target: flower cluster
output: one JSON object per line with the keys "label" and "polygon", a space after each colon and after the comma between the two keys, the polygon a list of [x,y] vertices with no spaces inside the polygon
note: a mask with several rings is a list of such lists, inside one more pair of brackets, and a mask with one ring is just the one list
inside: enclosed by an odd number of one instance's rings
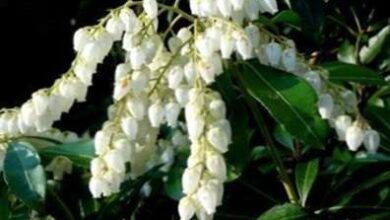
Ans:
{"label": "flower cluster", "polygon": [[224,103],[218,93],[206,89],[198,88],[194,88],[190,90],[189,101],[185,108],[185,114],[189,135],[191,142],[191,154],[187,162],[187,167],[184,172],[182,178],[183,192],[187,195],[179,201],[179,212],[181,219],[189,220],[196,213],[200,220],[211,217],[216,211],[216,207],[222,203],[223,189],[223,183],[226,178],[226,165],[222,154],[228,151],[228,146],[231,142],[231,130],[229,122],[226,119],[226,111]]}

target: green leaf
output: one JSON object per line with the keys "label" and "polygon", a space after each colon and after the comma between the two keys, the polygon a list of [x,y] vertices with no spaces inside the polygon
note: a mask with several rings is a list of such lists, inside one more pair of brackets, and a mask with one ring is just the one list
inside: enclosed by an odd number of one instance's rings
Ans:
{"label": "green leaf", "polygon": [[293,151],[294,149],[294,145],[293,138],[286,130],[283,125],[279,124],[275,127],[273,134],[274,137],[277,142],[284,146]]}
{"label": "green leaf", "polygon": [[373,37],[369,39],[369,41],[368,46],[365,46],[360,50],[359,55],[361,62],[366,64],[369,63],[374,60],[376,56],[380,53],[384,44],[386,40],[390,35],[390,26],[385,26],[379,33]]}
{"label": "green leaf", "polygon": [[243,65],[244,71],[239,74],[248,93],[265,107],[268,111],[279,123],[283,124],[286,129],[290,134],[315,148],[323,149],[328,128],[326,122],[320,118],[317,108],[317,96],[314,90],[308,83],[292,74],[286,72],[262,65],[257,62],[245,62]]}
{"label": "green leaf", "polygon": [[319,161],[320,160],[316,159],[305,163],[299,163],[296,168],[295,173],[295,177],[296,185],[298,192],[300,196],[301,206],[305,206],[308,197],[312,187],[316,179],[318,173],[319,165]]}
{"label": "green leaf", "polygon": [[288,25],[298,30],[302,29],[301,28],[301,19],[297,13],[291,10],[285,10],[280,12],[271,20],[275,23],[283,23]]}
{"label": "green leaf", "polygon": [[339,47],[337,56],[338,60],[345,63],[356,64],[355,48],[356,47],[352,44],[347,40],[343,42],[340,47]]}
{"label": "green leaf", "polygon": [[286,204],[280,205],[275,206],[261,215],[258,219],[259,220],[302,220],[306,219],[307,213],[298,205],[287,203]]}
{"label": "green leaf", "polygon": [[338,205],[344,205],[348,203],[354,196],[365,190],[367,190],[380,184],[384,182],[390,182],[390,171],[385,171],[387,172],[384,172],[375,177],[369,179],[361,183],[357,183],[358,185],[354,188],[349,191],[344,193]]}
{"label": "green leaf", "polygon": [[182,178],[181,178],[185,168],[178,163],[175,163],[170,170],[168,175],[167,177],[167,181],[164,182],[164,189],[166,194],[171,198],[175,200],[179,200],[183,197],[182,186],[181,182]]}
{"label": "green leaf", "polygon": [[332,62],[330,63],[326,63],[321,66],[327,70],[328,70],[329,74],[329,80],[335,82],[354,82],[359,83],[365,85],[382,85],[386,83],[381,76],[376,72],[366,67],[357,65],[344,63],[340,62]]}
{"label": "green leaf", "polygon": [[0,219],[8,220],[10,215],[9,204],[8,200],[4,197],[1,197],[0,200]]}
{"label": "green leaf", "polygon": [[85,140],[83,141],[60,145],[53,146],[44,148],[39,151],[40,155],[45,158],[50,159],[52,159],[58,156],[64,156],[70,159],[74,164],[75,165],[82,167],[89,168],[90,162],[94,157],[95,154],[94,149],[94,145],[93,140]]}
{"label": "green leaf", "polygon": [[40,157],[34,148],[30,144],[21,142],[12,142],[8,147],[4,161],[4,171],[5,179],[9,187],[15,195],[30,207],[38,209],[45,198],[46,182],[45,172],[41,164]]}

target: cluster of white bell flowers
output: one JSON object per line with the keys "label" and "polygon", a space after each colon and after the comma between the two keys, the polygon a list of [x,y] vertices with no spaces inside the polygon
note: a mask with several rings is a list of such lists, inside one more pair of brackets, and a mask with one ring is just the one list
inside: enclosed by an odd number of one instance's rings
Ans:
{"label": "cluster of white bell flowers", "polygon": [[219,94],[206,88],[196,87],[191,89],[189,96],[189,101],[185,108],[185,116],[188,129],[188,133],[191,144],[191,154],[187,161],[187,167],[183,173],[182,180],[183,191],[185,195],[179,202],[179,213],[182,220],[189,220],[196,214],[199,219],[208,219],[212,217],[216,211],[217,206],[222,205],[223,189],[223,183],[226,179],[226,165],[223,156],[228,150],[228,146],[231,142],[231,131],[230,124],[226,119],[226,110],[225,105]]}
{"label": "cluster of white bell flowers", "polygon": [[[130,1],[114,10],[96,26],[81,28],[74,34],[74,48],[77,54],[70,70],[58,80],[51,88],[39,90],[20,108],[3,110],[0,116],[0,135],[14,136],[20,134],[41,133],[51,129],[53,123],[60,118],[62,113],[69,111],[75,101],[84,101],[98,64],[102,63],[115,41],[121,41],[125,56],[124,62],[116,67],[113,97],[114,103],[108,108],[108,119],[94,137],[96,156],[91,163],[92,176],[89,186],[93,197],[97,198],[119,192],[121,185],[125,179],[138,177],[154,166],[163,163],[163,170],[168,171],[174,160],[175,147],[185,145],[183,141],[188,134],[191,153],[182,180],[185,197],[180,200],[179,211],[181,219],[186,220],[190,219],[196,214],[199,219],[212,219],[217,207],[222,202],[223,184],[226,177],[226,165],[223,156],[231,141],[231,129],[226,117],[226,107],[220,95],[209,88],[224,71],[223,60],[236,59],[243,60],[258,59],[261,64],[274,67],[294,74],[307,81],[317,93],[319,114],[336,130],[339,140],[346,141],[348,147],[355,152],[363,143],[369,152],[375,152],[379,145],[380,139],[378,133],[371,128],[358,112],[356,95],[351,91],[328,83],[326,71],[311,65],[298,53],[293,42],[283,37],[273,35],[260,25],[250,22],[264,12],[274,14],[279,10],[275,0],[190,0],[191,15],[173,6],[163,6],[154,0]],[[166,9],[178,14],[177,18],[189,19],[190,24],[175,33],[170,25],[164,34],[158,33],[158,17]],[[159,139],[160,126],[165,125],[176,128],[181,126],[180,116],[184,108],[186,132],[176,133],[170,141]],[[70,171],[67,163],[59,159],[49,169],[57,173],[55,178],[61,178],[64,172]],[[143,6],[143,10],[133,11],[130,6]],[[0,160],[6,147],[0,144]],[[57,171],[57,167],[62,167],[61,172]]]}

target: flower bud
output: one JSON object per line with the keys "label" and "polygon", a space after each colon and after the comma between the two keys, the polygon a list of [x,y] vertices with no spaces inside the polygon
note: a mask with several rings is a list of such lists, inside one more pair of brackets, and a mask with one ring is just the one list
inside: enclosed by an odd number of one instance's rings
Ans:
{"label": "flower bud", "polygon": [[236,47],[238,52],[242,57],[245,60],[249,59],[253,57],[253,47],[249,39],[242,37],[240,37],[236,42]]}
{"label": "flower bud", "polygon": [[130,63],[124,63],[117,65],[115,72],[115,82],[118,82],[119,81],[126,76],[131,73],[131,67]]}
{"label": "flower bud", "polygon": [[139,121],[143,119],[145,115],[145,104],[143,100],[139,98],[134,98],[136,97],[129,99],[127,102],[127,107],[131,114],[135,119],[139,120]]}
{"label": "flower bud", "polygon": [[126,117],[122,119],[121,123],[121,127],[123,131],[129,139],[129,140],[133,140],[136,138],[138,130],[138,125],[137,121],[133,118],[129,117]]}
{"label": "flower bud", "polygon": [[148,112],[149,119],[151,123],[152,127],[158,128],[162,123],[164,118],[164,109],[160,102],[156,102],[150,106]]}
{"label": "flower bud", "polygon": [[377,131],[370,129],[368,130],[366,130],[364,136],[364,145],[366,149],[369,153],[376,153],[376,152],[379,147],[380,141],[380,137]]}
{"label": "flower bud", "polygon": [[222,15],[226,18],[230,17],[232,13],[233,7],[230,1],[228,0],[216,0],[216,3],[219,10]]}
{"label": "flower bud", "polygon": [[158,8],[156,0],[144,0],[143,3],[143,7],[145,12],[150,19],[153,19],[157,17],[158,13]]}
{"label": "flower bud", "polygon": [[216,185],[214,181],[208,181],[207,183],[200,187],[197,193],[197,198],[202,207],[203,207],[208,215],[211,215],[215,213],[217,204],[218,202],[218,188],[217,183]]}
{"label": "flower bud", "polygon": [[123,78],[123,79],[115,83],[114,90],[113,98],[118,101],[125,97],[129,92],[130,90],[130,83],[128,78]]}
{"label": "flower bud", "polygon": [[224,158],[219,154],[215,153],[208,153],[206,159],[206,166],[209,172],[220,180],[223,181],[226,179],[226,166]]}
{"label": "flower bud", "polygon": [[211,115],[217,120],[222,119],[226,117],[226,108],[225,104],[222,100],[218,99],[211,101],[209,105],[209,110]]}
{"label": "flower bud", "polygon": [[230,0],[231,3],[233,7],[234,11],[240,11],[242,10],[244,6],[245,0]]}
{"label": "flower bud", "polygon": [[183,68],[179,66],[175,66],[169,71],[168,76],[168,87],[172,89],[176,89],[181,83],[182,82],[184,73],[183,72]]}
{"label": "flower bud", "polygon": [[99,131],[95,134],[94,141],[95,151],[97,155],[101,155],[105,153],[109,148],[110,139],[104,131]]}
{"label": "flower bud", "polygon": [[198,188],[202,172],[202,167],[200,166],[194,166],[196,167],[186,168],[184,171],[182,176],[182,180],[183,192],[186,194],[191,194],[196,191],[197,187]]}
{"label": "flower bud", "polygon": [[74,35],[73,42],[74,46],[74,50],[79,52],[80,51],[85,47],[85,45],[91,41],[91,36],[87,28],[80,28],[82,29],[77,30]]}
{"label": "flower bud", "polygon": [[179,104],[178,104],[174,102],[169,102],[165,107],[165,115],[167,122],[168,126],[174,127],[175,126],[176,126],[179,114],[180,114],[180,108]]}
{"label": "flower bud", "polygon": [[364,132],[358,125],[357,127],[356,123],[352,125],[346,130],[346,141],[348,148],[352,151],[357,151],[357,150],[362,143],[364,139]]}
{"label": "flower bud", "polygon": [[125,161],[124,161],[120,151],[116,149],[112,150],[110,150],[104,157],[104,159],[108,167],[114,171],[118,173],[122,173],[125,172]]}
{"label": "flower bud", "polygon": [[329,119],[332,115],[332,114],[334,107],[334,102],[332,96],[328,94],[321,94],[319,98],[318,103],[319,112],[323,120],[324,119]]}
{"label": "flower bud", "polygon": [[29,126],[33,126],[38,117],[33,104],[32,102],[26,102],[26,103],[22,105],[21,110],[21,115],[24,123]]}
{"label": "flower bud", "polygon": [[[235,46],[235,42],[231,35],[229,34],[225,34],[221,37],[220,42],[220,49],[222,57],[222,58],[227,59],[229,59],[231,56],[234,50]],[[221,0],[224,1],[226,0]]]}
{"label": "flower bud", "polygon": [[189,220],[194,216],[196,208],[195,204],[189,196],[186,196],[179,201],[178,210],[180,216],[180,220]]}
{"label": "flower bud", "polygon": [[308,71],[310,72],[305,73],[303,77],[307,80],[310,85],[314,88],[317,93],[320,93],[322,86],[322,81],[318,73],[319,72],[312,71]]}
{"label": "flower bud", "polygon": [[281,61],[282,61],[283,66],[287,72],[293,72],[296,68],[296,53],[295,49],[291,48],[287,49],[286,48],[283,52]]}
{"label": "flower bud", "polygon": [[99,198],[102,196],[104,196],[109,195],[111,190],[110,191],[109,185],[106,181],[101,178],[96,177],[92,177],[89,183],[89,189],[92,194],[93,198]]}
{"label": "flower bud", "polygon": [[207,133],[207,139],[214,148],[220,152],[223,153],[227,152],[229,143],[229,139],[227,134],[221,128],[217,127],[212,127]]}
{"label": "flower bud", "polygon": [[47,110],[49,106],[49,96],[45,90],[41,90],[37,92],[35,92],[32,96],[32,102],[34,106],[35,111],[39,117],[40,116],[43,115]]}
{"label": "flower bud", "polygon": [[263,12],[261,13],[268,12],[272,14],[276,13],[278,10],[278,8],[276,0],[261,0],[263,1],[258,1],[260,5],[260,11]]}
{"label": "flower bud", "polygon": [[187,104],[189,100],[188,93],[189,91],[187,87],[185,86],[180,86],[176,89],[175,90],[175,97],[178,103],[183,107]]}
{"label": "flower bud", "polygon": [[125,29],[125,25],[124,24],[119,17],[112,17],[107,21],[106,28],[107,32],[111,35],[114,40],[120,40],[122,36]]}
{"label": "flower bud", "polygon": [[282,51],[281,47],[278,43],[272,42],[265,46],[265,52],[269,62],[271,66],[277,67],[279,65],[281,57]]}
{"label": "flower bud", "polygon": [[335,121],[335,127],[338,137],[338,139],[342,141],[345,140],[346,132],[346,131],[352,124],[352,119],[347,115],[340,115],[342,116],[338,116]]}

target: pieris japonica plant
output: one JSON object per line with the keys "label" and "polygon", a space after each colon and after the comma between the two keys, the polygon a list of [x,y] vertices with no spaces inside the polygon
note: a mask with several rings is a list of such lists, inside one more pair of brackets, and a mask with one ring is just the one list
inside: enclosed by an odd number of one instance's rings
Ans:
{"label": "pieris japonica plant", "polygon": [[[389,183],[390,175],[386,165],[390,160],[390,117],[389,86],[385,80],[389,65],[388,49],[381,51],[390,41],[389,25],[380,23],[374,29],[368,24],[362,24],[354,8],[350,9],[358,30],[338,18],[341,14],[337,3],[314,0],[279,1],[275,0],[184,0],[169,1],[149,0],[130,1],[112,9],[95,24],[77,29],[73,36],[74,59],[69,69],[47,88],[39,89],[17,107],[0,109],[0,173],[4,178],[0,182],[0,219],[16,219],[20,214],[29,219],[201,219],[279,219],[383,219],[389,216],[389,187],[381,184]],[[77,133],[63,130],[60,123],[73,107],[81,102],[88,102],[89,95],[95,93],[94,78],[97,72],[112,76],[110,104],[105,109],[105,120],[99,123],[99,128]],[[328,40],[333,46],[340,44],[340,36],[344,42],[337,51],[337,56],[327,54],[328,46],[323,46]],[[365,201],[359,200],[361,191],[378,194]],[[351,44],[342,34],[345,28],[357,43]],[[325,20],[325,10],[332,7],[338,8],[329,13],[330,21]],[[98,71],[108,63],[114,63],[110,71]],[[325,24],[338,26],[333,30],[324,31]],[[358,209],[356,213],[343,212],[350,208]],[[317,45],[310,49],[305,48],[312,44]]]}

